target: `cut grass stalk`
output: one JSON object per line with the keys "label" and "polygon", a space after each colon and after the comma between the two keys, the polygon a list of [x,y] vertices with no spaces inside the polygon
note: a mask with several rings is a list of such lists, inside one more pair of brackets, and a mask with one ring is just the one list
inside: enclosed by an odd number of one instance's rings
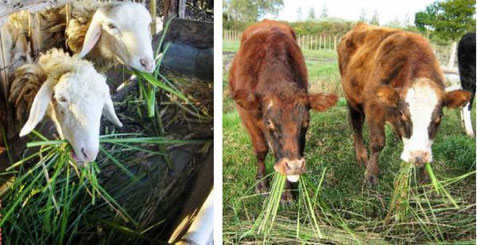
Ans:
{"label": "cut grass stalk", "polygon": [[[310,181],[305,178],[305,176],[301,176],[301,179],[298,184],[298,188],[299,192],[297,218],[295,229],[295,238],[301,240],[308,240],[312,237],[313,240],[322,239],[323,237],[316,214],[316,206],[320,204],[316,200],[319,190],[324,179],[324,174],[322,174],[318,188],[312,188]],[[275,226],[275,222],[280,204],[286,181],[286,176],[276,172],[273,175],[270,193],[269,194],[264,201],[262,211],[257,218],[249,231],[242,235],[242,238],[251,235],[263,235],[264,242],[268,241],[271,235],[276,233],[272,231]],[[308,233],[302,233],[303,229],[307,230],[307,225],[310,225],[313,231],[312,236]],[[312,197],[309,193],[310,189],[316,191]]]}
{"label": "cut grass stalk", "polygon": [[402,162],[399,170],[394,180],[394,190],[392,194],[388,213],[386,219],[387,219],[393,216],[396,221],[400,221],[404,219],[407,215],[410,209],[409,202],[411,187],[411,182],[413,178],[413,173],[415,176],[415,166],[410,163]]}
{"label": "cut grass stalk", "polygon": [[426,163],[425,166],[426,169],[429,176],[431,180],[432,185],[433,185],[435,190],[438,195],[442,195],[440,194],[442,191],[454,206],[455,208],[459,209],[459,207],[456,202],[449,193],[437,179],[433,171],[430,163]]}
{"label": "cut grass stalk", "polygon": [[286,180],[286,176],[278,173],[275,173],[273,177],[271,190],[263,205],[263,210],[260,214],[251,230],[253,232],[259,234],[264,233],[266,238],[270,233],[273,228],[274,223],[275,219],[280,203],[281,198],[285,185]]}

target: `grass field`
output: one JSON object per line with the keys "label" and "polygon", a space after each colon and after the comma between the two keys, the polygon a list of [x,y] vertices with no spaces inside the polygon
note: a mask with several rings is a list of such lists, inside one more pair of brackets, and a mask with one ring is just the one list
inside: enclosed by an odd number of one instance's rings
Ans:
{"label": "grass field", "polygon": [[[304,52],[309,73],[309,82],[312,90],[335,92],[341,96],[338,105],[323,113],[311,113],[311,122],[307,137],[305,156],[307,160],[307,177],[317,184],[323,169],[327,169],[319,197],[329,208],[327,214],[318,211],[318,216],[323,217],[331,214],[338,219],[332,220],[321,220],[320,225],[330,228],[329,234],[353,234],[353,239],[336,243],[355,243],[359,240],[363,243],[428,243],[457,241],[464,242],[475,242],[475,173],[460,181],[446,186],[461,207],[457,210],[436,195],[430,201],[432,220],[418,220],[412,217],[405,221],[388,224],[383,221],[387,213],[393,187],[393,180],[400,167],[400,154],[403,146],[388,127],[386,131],[386,145],[380,156],[380,182],[374,189],[364,188],[363,181],[365,168],[357,164],[352,139],[352,133],[348,121],[346,104],[342,96],[336,58],[336,54],[328,51],[312,52]],[[252,149],[251,142],[226,91],[228,72],[224,67],[224,106],[223,127],[224,131],[223,156],[224,243],[251,242],[260,242],[260,237],[242,237],[260,213],[264,197],[254,193],[256,162]],[[435,173],[440,180],[452,179],[475,170],[475,140],[468,138],[461,127],[459,110],[445,110],[442,123],[433,146],[434,161],[432,165]],[[297,204],[280,207],[274,242],[301,243],[306,240],[295,237]],[[236,51],[239,45],[232,43],[224,43],[224,51],[230,53]],[[268,173],[273,171],[273,157],[269,155],[266,160]],[[367,145],[368,133],[365,127],[365,137]]]}

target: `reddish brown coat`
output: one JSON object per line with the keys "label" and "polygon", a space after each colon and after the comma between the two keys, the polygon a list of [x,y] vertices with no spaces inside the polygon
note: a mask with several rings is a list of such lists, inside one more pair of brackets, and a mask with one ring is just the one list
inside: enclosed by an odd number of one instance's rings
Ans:
{"label": "reddish brown coat", "polygon": [[[243,34],[240,48],[232,63],[229,75],[229,87],[231,95],[237,104],[237,108],[241,118],[251,138],[258,164],[257,179],[265,177],[265,168],[264,161],[270,146],[276,158],[275,170],[287,175],[299,175],[305,171],[305,162],[303,155],[306,133],[309,121],[309,108],[322,111],[335,104],[337,99],[336,95],[323,93],[315,94],[308,94],[307,72],[304,58],[296,41],[295,33],[287,24],[275,21],[265,20],[246,29]],[[258,191],[266,191],[266,181],[260,180],[258,187]]]}
{"label": "reddish brown coat", "polygon": [[[421,164],[427,161],[432,161],[431,145],[439,124],[443,106],[454,108],[459,106],[469,99],[469,93],[462,91],[444,92],[444,77],[437,60],[430,45],[426,39],[417,34],[401,30],[374,26],[360,23],[341,39],[338,49],[338,59],[343,88],[348,105],[354,133],[354,141],[358,162],[366,165],[366,181],[370,184],[376,184],[379,169],[378,164],[379,154],[385,144],[384,124],[389,121],[398,136],[404,139],[404,148],[401,159],[417,164]],[[365,118],[369,126],[370,136],[371,156],[369,160],[362,138],[362,128]],[[409,108],[413,108],[412,116]],[[421,118],[425,114],[427,118]],[[421,117],[415,116],[420,113]],[[413,117],[417,120],[412,122]]]}

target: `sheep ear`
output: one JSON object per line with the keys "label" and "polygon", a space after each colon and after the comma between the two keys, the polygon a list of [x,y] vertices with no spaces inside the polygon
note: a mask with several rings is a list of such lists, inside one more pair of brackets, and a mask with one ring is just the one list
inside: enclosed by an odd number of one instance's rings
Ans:
{"label": "sheep ear", "polygon": [[79,55],[80,58],[82,58],[88,54],[94,47],[100,38],[102,33],[102,26],[100,21],[95,18],[93,18],[90,24],[86,33],[81,53]]}
{"label": "sheep ear", "polygon": [[52,97],[54,84],[53,80],[46,80],[39,90],[34,99],[30,110],[29,117],[27,121],[21,130],[20,137],[24,136],[30,133],[43,118],[45,114]]}
{"label": "sheep ear", "polygon": [[108,120],[114,124],[119,127],[122,127],[122,124],[118,118],[115,112],[113,103],[111,98],[109,94],[106,97],[103,109],[103,114],[106,118]]}

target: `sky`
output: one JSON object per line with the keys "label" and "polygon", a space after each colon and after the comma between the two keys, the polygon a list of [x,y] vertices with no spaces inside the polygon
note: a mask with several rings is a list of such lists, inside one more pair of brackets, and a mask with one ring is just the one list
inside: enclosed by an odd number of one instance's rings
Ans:
{"label": "sky", "polygon": [[321,15],[323,6],[326,5],[329,17],[334,17],[354,21],[358,21],[363,9],[365,11],[367,19],[370,19],[374,14],[375,10],[377,11],[380,24],[385,24],[397,19],[402,23],[408,14],[411,23],[413,26],[415,13],[421,11],[425,10],[426,6],[431,4],[436,0],[312,0],[284,0],[284,7],[279,13],[277,19],[291,22],[297,20],[297,13],[298,7],[301,7],[303,19],[307,18],[309,10],[313,7],[315,9],[315,13],[318,18]]}

